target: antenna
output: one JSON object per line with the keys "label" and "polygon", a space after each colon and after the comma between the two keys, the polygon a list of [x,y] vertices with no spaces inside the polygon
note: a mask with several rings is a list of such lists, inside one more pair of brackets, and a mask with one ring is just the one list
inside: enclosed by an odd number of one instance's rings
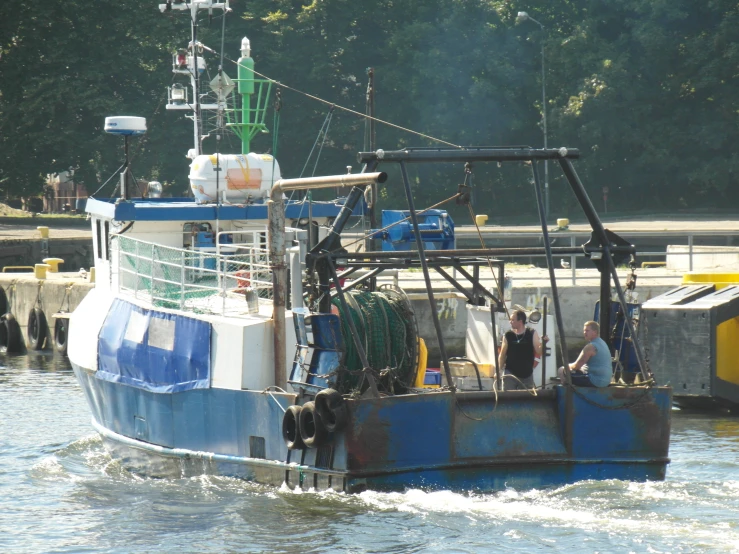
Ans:
{"label": "antenna", "polygon": [[129,182],[129,177],[130,173],[129,166],[129,140],[131,136],[139,136],[146,133],[146,121],[144,117],[126,116],[114,116],[110,117],[106,117],[104,129],[106,133],[117,135],[123,135],[125,139],[125,162],[120,176],[121,200],[128,200]]}

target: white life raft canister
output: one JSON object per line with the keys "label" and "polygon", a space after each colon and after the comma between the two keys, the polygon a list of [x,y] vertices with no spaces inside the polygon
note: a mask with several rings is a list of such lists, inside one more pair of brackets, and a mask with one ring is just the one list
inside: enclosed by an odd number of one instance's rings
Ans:
{"label": "white life raft canister", "polygon": [[[220,193],[221,200],[233,203],[244,203],[250,200],[267,198],[274,183],[281,179],[279,165],[272,155],[265,154],[248,153],[250,154],[208,155],[201,155],[194,158],[190,166],[189,180],[191,188],[197,203],[215,202]],[[216,171],[217,163],[220,158],[220,171]]]}

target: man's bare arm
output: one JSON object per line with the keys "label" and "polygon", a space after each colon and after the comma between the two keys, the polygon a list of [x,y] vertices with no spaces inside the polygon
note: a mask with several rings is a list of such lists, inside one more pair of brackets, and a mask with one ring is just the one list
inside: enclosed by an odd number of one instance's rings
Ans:
{"label": "man's bare arm", "polygon": [[575,362],[569,364],[571,370],[579,370],[586,364],[588,360],[596,354],[595,347],[591,344],[587,344],[583,349]]}
{"label": "man's bare arm", "polygon": [[504,370],[507,357],[507,350],[508,346],[506,338],[504,336],[502,341],[500,353],[498,359],[498,368],[502,374],[503,370]]}

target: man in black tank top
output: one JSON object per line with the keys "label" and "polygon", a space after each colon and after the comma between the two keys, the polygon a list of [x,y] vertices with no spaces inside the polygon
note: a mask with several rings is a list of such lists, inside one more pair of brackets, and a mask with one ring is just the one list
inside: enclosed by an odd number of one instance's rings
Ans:
{"label": "man in black tank top", "polygon": [[[542,353],[542,340],[536,331],[526,327],[526,314],[521,310],[516,310],[512,312],[510,320],[511,330],[505,333],[502,343],[499,359],[499,368],[505,369],[504,375],[510,375],[511,377],[504,378],[504,390],[522,390],[535,387],[533,376],[533,369],[537,365]],[[547,341],[546,335],[543,342]]]}

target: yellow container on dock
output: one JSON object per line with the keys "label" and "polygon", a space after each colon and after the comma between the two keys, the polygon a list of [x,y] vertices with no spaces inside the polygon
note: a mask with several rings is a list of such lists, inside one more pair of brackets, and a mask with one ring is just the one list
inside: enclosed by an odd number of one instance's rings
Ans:
{"label": "yellow container on dock", "polygon": [[486,223],[488,219],[488,215],[485,215],[481,214],[475,216],[476,225],[479,226],[484,226]]}
{"label": "yellow container on dock", "polygon": [[739,365],[736,363],[739,358],[739,316],[720,323],[716,328],[716,377],[723,380],[739,386]]}
{"label": "yellow container on dock", "polygon": [[47,271],[52,267],[48,264],[43,263],[39,264],[37,263],[34,267],[34,274],[37,279],[46,279],[47,275]]}
{"label": "yellow container on dock", "polygon": [[96,274],[94,265],[93,267],[91,267],[89,272],[88,274],[90,283],[95,283]]}
{"label": "yellow container on dock", "polygon": [[739,273],[694,273],[687,273],[683,275],[682,284],[705,284],[710,283],[715,284],[717,290],[730,285],[735,285],[739,284]]}
{"label": "yellow container on dock", "polygon": [[40,233],[42,239],[48,239],[49,237],[49,227],[47,226],[38,226],[37,229]]}
{"label": "yellow container on dock", "polygon": [[[716,355],[715,367],[716,377],[728,382],[739,385],[739,366],[736,362],[739,357],[739,316],[720,323],[716,328],[715,341]],[[684,274],[682,284],[714,284],[717,290],[733,285],[739,285],[739,273],[700,273],[696,272]]]}
{"label": "yellow container on dock", "polygon": [[50,266],[49,273],[55,273],[59,271],[59,265],[65,261],[60,258],[45,258],[42,260],[44,264],[48,264]]}
{"label": "yellow container on dock", "polygon": [[557,225],[559,229],[564,229],[568,228],[569,224],[569,219],[565,218],[558,218],[556,221]]}

